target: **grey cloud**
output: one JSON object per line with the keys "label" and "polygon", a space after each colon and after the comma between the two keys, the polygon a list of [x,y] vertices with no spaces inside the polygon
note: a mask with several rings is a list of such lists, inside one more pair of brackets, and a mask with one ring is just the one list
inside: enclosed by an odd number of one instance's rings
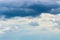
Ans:
{"label": "grey cloud", "polygon": [[[57,2],[57,0],[0,0],[0,15],[6,15],[4,16],[9,17],[22,16],[35,16],[40,14],[44,12],[46,13],[49,12],[47,13],[51,13],[56,14],[52,12],[55,12],[50,9],[56,9],[60,7],[60,6]],[[60,0],[58,0],[58,1],[59,1]]]}
{"label": "grey cloud", "polygon": [[51,9],[51,13],[55,13],[56,14],[60,13],[60,8],[54,8],[56,9]]}

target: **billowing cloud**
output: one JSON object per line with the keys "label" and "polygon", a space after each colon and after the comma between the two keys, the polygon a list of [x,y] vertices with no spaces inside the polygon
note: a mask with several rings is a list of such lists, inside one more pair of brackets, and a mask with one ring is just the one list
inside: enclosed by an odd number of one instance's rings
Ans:
{"label": "billowing cloud", "polygon": [[9,19],[5,18],[4,17],[3,15],[0,19],[0,34],[5,33],[7,33],[7,31],[11,31],[16,32],[25,33],[29,34],[38,32],[39,33],[44,32],[44,33],[48,32],[59,33],[60,31],[59,27],[60,25],[59,26],[60,22],[60,14],[52,15],[54,14],[46,13],[42,13],[40,16],[36,17],[35,18],[30,16],[26,17],[14,17]]}

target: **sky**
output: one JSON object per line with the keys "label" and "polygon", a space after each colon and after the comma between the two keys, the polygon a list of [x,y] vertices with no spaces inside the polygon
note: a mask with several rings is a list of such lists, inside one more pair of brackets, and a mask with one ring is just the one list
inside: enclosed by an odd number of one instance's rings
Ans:
{"label": "sky", "polygon": [[0,0],[0,40],[60,40],[60,0]]}

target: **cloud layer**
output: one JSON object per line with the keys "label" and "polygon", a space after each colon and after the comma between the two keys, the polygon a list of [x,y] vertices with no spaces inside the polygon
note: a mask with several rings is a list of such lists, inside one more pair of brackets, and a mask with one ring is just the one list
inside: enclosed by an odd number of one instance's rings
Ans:
{"label": "cloud layer", "polygon": [[0,40],[60,40],[59,36],[60,38],[60,10],[59,12],[60,8],[60,0],[0,0]]}
{"label": "cloud layer", "polygon": [[37,16],[44,12],[47,13],[55,14],[59,14],[60,12],[56,10],[59,10],[60,6],[60,2],[59,4],[60,0],[0,0],[0,15],[4,15],[9,18],[10,17],[14,17],[19,16],[23,17],[28,16]]}
{"label": "cloud layer", "polygon": [[59,26],[60,22],[60,14],[52,15],[54,14],[46,13],[42,13],[40,16],[36,17],[35,18],[30,16],[26,17],[14,17],[9,19],[5,18],[3,17],[5,16],[1,16],[0,23],[0,34],[2,34],[6,33],[10,31],[24,33],[30,34],[33,33],[31,34],[38,32],[39,33],[43,32],[46,33],[46,32],[59,33],[60,31],[60,24]]}

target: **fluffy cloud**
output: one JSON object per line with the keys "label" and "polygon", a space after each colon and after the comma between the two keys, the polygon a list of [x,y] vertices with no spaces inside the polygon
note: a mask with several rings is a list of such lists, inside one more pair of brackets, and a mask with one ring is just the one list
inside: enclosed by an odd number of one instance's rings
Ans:
{"label": "fluffy cloud", "polygon": [[60,25],[60,14],[52,15],[54,14],[47,13],[43,13],[39,16],[34,18],[35,17],[14,17],[9,19],[5,18],[3,17],[5,16],[1,16],[0,21],[0,34],[7,33],[7,31],[10,31],[24,33],[34,33],[38,32],[38,33],[42,32],[46,33],[47,32],[53,32],[57,33],[60,32],[59,25],[60,27],[59,23]]}

